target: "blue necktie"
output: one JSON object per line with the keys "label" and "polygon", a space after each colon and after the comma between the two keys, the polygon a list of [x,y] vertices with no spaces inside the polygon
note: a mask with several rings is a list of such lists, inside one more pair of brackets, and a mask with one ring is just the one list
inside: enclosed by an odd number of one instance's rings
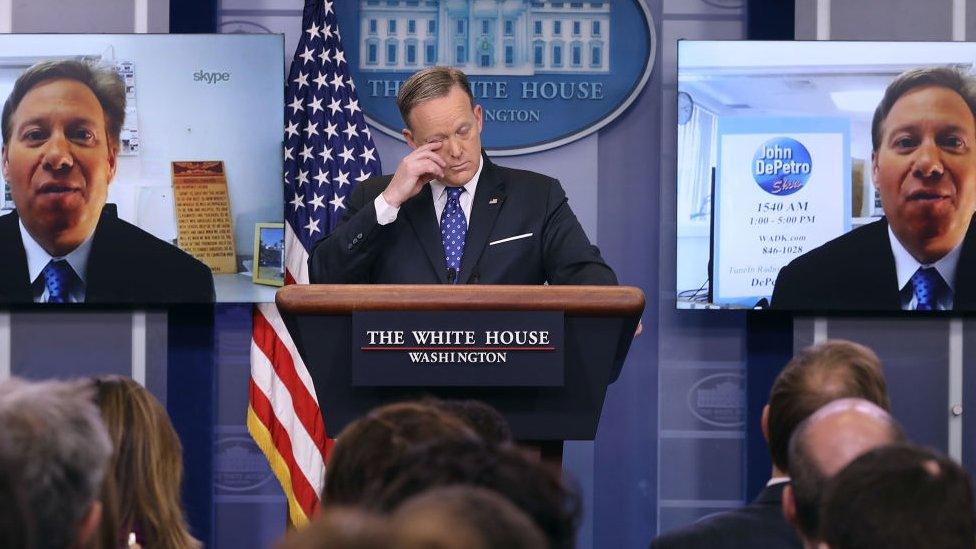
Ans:
{"label": "blue necktie", "polygon": [[459,201],[460,194],[464,191],[464,187],[447,187],[446,191],[448,198],[441,218],[440,227],[448,272],[453,274],[449,276],[451,283],[457,283],[464,250],[467,227],[467,223]]}
{"label": "blue necktie", "polygon": [[69,293],[74,280],[75,274],[69,263],[65,260],[51,260],[42,271],[46,287],[48,291],[48,303],[65,303],[69,302]]}
{"label": "blue necktie", "polygon": [[927,311],[937,310],[940,293],[945,283],[936,268],[929,267],[927,268],[919,268],[910,280],[913,286],[914,292],[916,299],[916,310]]}

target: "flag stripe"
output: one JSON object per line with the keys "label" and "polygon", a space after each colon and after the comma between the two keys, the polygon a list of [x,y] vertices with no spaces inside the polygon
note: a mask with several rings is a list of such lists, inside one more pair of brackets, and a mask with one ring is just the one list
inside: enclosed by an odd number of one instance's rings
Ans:
{"label": "flag stripe", "polygon": [[[247,424],[249,432],[268,460],[273,472],[281,485],[289,487],[284,490],[289,509],[289,519],[292,525],[303,525],[307,523],[308,517],[299,503],[295,498],[294,492],[291,488],[291,476],[288,464],[278,451],[272,439],[271,434],[266,426],[250,405],[247,411]],[[265,419],[271,422],[271,417]]]}
{"label": "flag stripe", "polygon": [[285,259],[286,265],[286,271],[292,275],[294,283],[308,284],[309,280],[308,269],[308,255],[292,228],[291,224],[285,224],[285,249],[289,251],[286,255]]}
{"label": "flag stripe", "polygon": [[[266,362],[267,366],[256,373],[252,373],[252,381],[269,402],[271,408],[289,441],[290,453],[296,461],[313,492],[318,492],[322,486],[324,466],[322,455],[324,451],[313,441],[301,419],[301,415],[289,391],[290,387],[274,373],[274,367],[270,362]],[[263,353],[254,343],[252,349],[252,365],[261,362]]]}
{"label": "flag stripe", "polygon": [[[282,479],[282,475],[278,477],[283,486],[287,486],[285,492],[290,501],[298,506],[290,505],[289,516],[300,518],[299,512],[304,514],[305,518],[312,516],[318,504],[318,495],[312,488],[300,467],[296,462],[288,434],[277,418],[271,402],[257,385],[252,381],[250,388],[250,407],[254,412],[256,417],[267,431],[278,456],[284,464],[282,471],[288,471],[287,479]],[[294,524],[302,523],[292,518]]]}
{"label": "flag stripe", "polygon": [[[333,4],[330,0],[306,0],[303,15],[303,29],[292,61],[287,82],[283,147],[285,244],[285,284],[309,283],[307,260],[315,243],[333,230],[346,212],[346,201],[358,182],[383,171],[345,59]],[[333,441],[326,436],[325,423],[309,370],[303,362],[274,304],[255,305],[252,317],[251,384],[248,423],[253,437],[266,455],[287,496],[293,524],[303,524],[317,504],[324,477],[324,466]]]}
{"label": "flag stripe", "polygon": [[254,342],[268,359],[279,379],[287,388],[299,418],[316,446],[324,453],[326,434],[312,379],[299,354],[274,304],[260,304],[254,316]]}

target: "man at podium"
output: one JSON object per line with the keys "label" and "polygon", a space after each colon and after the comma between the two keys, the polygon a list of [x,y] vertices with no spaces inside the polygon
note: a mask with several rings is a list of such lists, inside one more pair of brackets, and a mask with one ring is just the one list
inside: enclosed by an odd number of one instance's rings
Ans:
{"label": "man at podium", "polygon": [[431,67],[413,74],[400,88],[396,101],[406,126],[402,132],[412,152],[402,159],[394,174],[366,180],[352,192],[345,217],[334,232],[315,246],[309,260],[311,283],[352,283],[569,284],[616,285],[616,276],[590,242],[568,204],[565,193],[557,180],[537,173],[495,166],[482,150],[480,138],[483,122],[482,107],[475,104],[467,76],[462,71],[447,67]]}

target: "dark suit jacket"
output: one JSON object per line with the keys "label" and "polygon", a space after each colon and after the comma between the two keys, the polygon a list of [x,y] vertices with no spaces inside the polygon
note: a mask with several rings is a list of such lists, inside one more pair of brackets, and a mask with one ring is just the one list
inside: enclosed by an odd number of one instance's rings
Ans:
{"label": "dark suit jacket", "polygon": [[[484,164],[474,198],[458,282],[489,284],[617,284],[616,277],[603,260],[597,248],[591,244],[569,206],[564,192],[557,180],[540,174],[496,166],[484,156]],[[378,225],[373,200],[385,189],[392,177],[388,175],[363,182],[352,193],[344,220],[333,233],[316,245],[309,259],[310,279],[312,283],[411,283],[424,284],[447,283],[449,276],[429,184],[402,205],[394,222],[384,226]],[[493,241],[532,232],[530,237],[489,245]]]}
{"label": "dark suit jacket", "polygon": [[781,512],[782,493],[787,483],[781,483],[763,489],[753,502],[741,508],[707,517],[695,523],[679,529],[668,532],[652,541],[650,546],[655,549],[703,548],[701,549],[794,548],[799,549],[803,546],[794,529],[785,519]]}
{"label": "dark suit jacket", "polygon": [[[86,303],[160,304],[175,303],[212,303],[214,299],[214,286],[212,274],[208,267],[185,252],[116,217],[114,205],[105,204],[94,234],[86,274]],[[26,255],[18,226],[18,216],[15,212],[0,217],[0,254],[4,267],[0,269],[0,303],[32,303],[33,297],[30,286]]]}
{"label": "dark suit jacket", "polygon": [[[798,257],[780,270],[774,288],[771,305],[773,309],[818,311],[833,310],[856,310],[869,311],[900,310],[901,306],[894,259],[888,237],[887,220],[883,219],[860,227]],[[953,310],[976,310],[976,266],[976,223],[971,223],[963,242],[957,267]]]}

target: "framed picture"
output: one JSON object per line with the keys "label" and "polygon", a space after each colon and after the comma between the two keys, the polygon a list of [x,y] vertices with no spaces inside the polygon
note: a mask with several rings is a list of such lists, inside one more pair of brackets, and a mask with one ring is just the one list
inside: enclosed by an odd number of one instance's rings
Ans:
{"label": "framed picture", "polygon": [[278,286],[283,286],[284,282],[284,223],[255,223],[254,251],[252,275],[253,283]]}

